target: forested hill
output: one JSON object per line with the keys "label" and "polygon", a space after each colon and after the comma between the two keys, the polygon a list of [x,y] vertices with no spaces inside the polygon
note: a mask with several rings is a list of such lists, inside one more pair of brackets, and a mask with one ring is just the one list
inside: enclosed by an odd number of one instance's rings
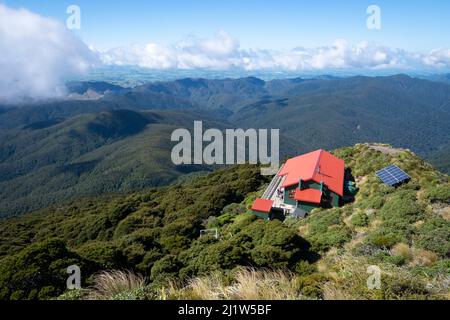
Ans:
{"label": "forested hill", "polygon": [[[268,182],[267,178],[260,176],[258,167],[250,166],[228,167],[183,183],[126,196],[88,198],[54,206],[35,213],[0,221],[0,299],[46,299],[61,295],[65,291],[67,266],[77,264],[82,270],[84,290],[63,294],[64,299],[98,298],[127,299],[269,298],[294,299],[318,298],[333,299],[366,299],[449,298],[447,277],[450,271],[450,177],[439,172],[410,151],[388,147],[376,148],[368,143],[334,150],[352,171],[359,189],[355,201],[340,208],[314,210],[306,219],[268,222],[249,214],[249,207],[254,199],[261,194]],[[100,270],[131,270],[136,275],[124,274],[137,280],[117,291],[101,290],[99,284],[105,277],[94,275]],[[389,164],[396,164],[412,177],[411,181],[397,188],[387,187],[375,175],[375,171]],[[381,290],[371,290],[366,286],[367,266],[378,266],[382,272]],[[216,239],[213,234],[200,237],[200,230],[216,228],[220,237]],[[249,292],[251,283],[244,281],[250,275],[259,289]],[[110,273],[110,281],[119,281],[120,273]]]}

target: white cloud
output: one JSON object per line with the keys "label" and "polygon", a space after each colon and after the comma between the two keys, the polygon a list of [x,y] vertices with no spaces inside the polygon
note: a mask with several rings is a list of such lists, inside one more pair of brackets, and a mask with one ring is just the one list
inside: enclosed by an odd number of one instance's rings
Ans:
{"label": "white cloud", "polygon": [[174,68],[185,69],[205,68],[216,69],[226,69],[240,66],[241,58],[241,52],[239,49],[239,43],[222,30],[214,38],[206,39],[199,39],[193,36],[179,42],[172,46],[164,46],[154,43],[150,43],[144,46],[134,45],[127,47],[120,47],[101,53],[102,61],[107,64],[128,65],[137,65],[143,67],[158,69],[170,69]]}
{"label": "white cloud", "polygon": [[376,43],[362,42],[353,45],[344,40],[336,40],[332,45],[315,48],[296,48],[286,51],[255,49],[241,49],[239,42],[224,31],[220,31],[216,36],[208,39],[192,37],[169,46],[165,46],[153,43],[142,46],[121,47],[100,53],[104,64],[135,65],[142,67],[157,69],[230,69],[234,68],[246,70],[265,70],[306,71],[335,69],[355,69],[359,70],[398,69],[412,70],[436,68],[450,68],[450,49],[435,50],[427,54],[414,53],[399,49],[390,48]]}
{"label": "white cloud", "polygon": [[423,58],[423,60],[425,64],[433,67],[444,68],[450,68],[450,49],[446,49],[442,48],[435,50],[431,51],[428,55]]}
{"label": "white cloud", "polygon": [[94,53],[87,46],[62,24],[52,19],[40,16],[24,9],[12,9],[0,3],[0,101],[12,102],[25,99],[60,97],[64,92],[64,78],[84,73],[96,60]]}

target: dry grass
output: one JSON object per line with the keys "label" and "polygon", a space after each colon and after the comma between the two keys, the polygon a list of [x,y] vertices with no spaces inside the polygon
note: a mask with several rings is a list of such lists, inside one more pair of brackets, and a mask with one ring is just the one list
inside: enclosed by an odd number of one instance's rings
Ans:
{"label": "dry grass", "polygon": [[355,247],[363,242],[364,242],[365,238],[365,233],[360,233],[353,237],[349,242],[345,243],[344,248],[348,249],[349,250]]}
{"label": "dry grass", "polygon": [[237,272],[236,277],[236,284],[228,289],[231,299],[246,300],[290,300],[299,299],[300,297],[297,291],[295,281],[291,273],[280,271],[256,271],[253,269],[245,269]]}
{"label": "dry grass", "polygon": [[439,259],[437,255],[433,252],[421,249],[415,249],[413,252],[413,257],[411,263],[412,266],[429,266],[431,265]]}
{"label": "dry grass", "polygon": [[424,221],[422,220],[418,220],[420,221],[416,221],[414,224],[413,222],[413,225],[415,228],[420,228],[424,223]]}
{"label": "dry grass", "polygon": [[373,144],[368,146],[370,147],[370,148],[381,152],[385,154],[394,155],[396,155],[403,151],[403,149],[394,148],[390,146],[386,145],[377,144]]}
{"label": "dry grass", "polygon": [[228,295],[227,292],[226,287],[224,287],[221,275],[219,272],[213,272],[209,276],[200,278],[195,278],[190,280],[188,285],[188,289],[193,297],[203,300],[214,300],[227,299]]}
{"label": "dry grass", "polygon": [[374,219],[370,224],[368,229],[370,230],[374,230],[380,227],[383,223],[384,222],[380,219]]}
{"label": "dry grass", "polygon": [[100,300],[111,300],[116,298],[120,295],[125,293],[144,288],[145,284],[145,278],[142,276],[129,271],[112,270],[114,271],[105,271],[100,273],[95,276],[93,282],[94,282],[93,286],[89,288],[89,299]]}
{"label": "dry grass", "polygon": [[309,233],[309,224],[307,224],[299,226],[298,231],[301,236],[307,236]]}
{"label": "dry grass", "polygon": [[358,261],[362,259],[354,257],[350,258],[346,256],[340,256],[337,255],[330,257],[328,262],[332,267],[332,269],[328,271],[328,274],[333,274],[333,281],[326,282],[322,287],[324,300],[343,300],[364,299],[364,296],[358,296],[358,292],[360,292],[364,289],[368,275],[365,261]]}
{"label": "dry grass", "polygon": [[[420,279],[415,276],[405,267],[398,267],[391,264],[384,264],[380,263],[378,266],[381,272],[381,286],[380,290],[374,289],[370,289],[367,284],[368,277],[372,274],[367,269],[371,264],[367,258],[349,254],[345,254],[340,256],[334,256],[326,257],[327,263],[329,267],[327,274],[333,274],[332,280],[327,282],[322,285],[323,298],[326,300],[344,300],[389,299],[416,299],[420,295],[423,299],[427,296],[432,296],[448,300],[450,283],[448,276],[440,276],[435,278],[425,279]],[[414,263],[430,263],[436,259],[436,255],[428,251],[412,248],[404,244],[399,244],[392,249],[396,254],[411,258],[410,266]],[[430,289],[427,289],[427,283]]]}
{"label": "dry grass", "polygon": [[432,209],[434,213],[439,215],[443,218],[448,221],[450,220],[450,206],[446,205],[438,204],[440,205],[434,205],[432,208]]}
{"label": "dry grass", "polygon": [[408,261],[412,260],[413,256],[413,254],[412,250],[407,244],[403,243],[399,243],[395,245],[391,250],[392,255],[399,256],[403,257],[406,261]]}
{"label": "dry grass", "polygon": [[208,276],[191,279],[185,287],[178,287],[174,282],[162,290],[161,299],[179,299],[202,300],[293,300],[302,298],[298,291],[294,276],[288,272],[276,270],[257,270],[250,268],[241,268],[235,272],[233,283],[229,286],[224,285],[220,273],[212,273]]}

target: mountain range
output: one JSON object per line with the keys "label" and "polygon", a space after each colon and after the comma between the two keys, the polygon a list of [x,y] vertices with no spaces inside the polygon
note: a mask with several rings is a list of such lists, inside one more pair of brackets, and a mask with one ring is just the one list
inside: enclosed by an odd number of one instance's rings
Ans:
{"label": "mountain range", "polygon": [[17,215],[65,200],[108,193],[129,192],[170,183],[200,171],[210,171],[208,166],[175,166],[169,161],[173,144],[170,140],[171,132],[177,128],[192,128],[194,120],[202,120],[205,128],[279,128],[282,158],[319,148],[332,149],[361,142],[378,141],[409,149],[433,163],[441,171],[450,172],[450,85],[444,81],[433,81],[401,75],[383,77],[320,77],[312,79],[295,78],[265,81],[254,77],[216,80],[187,78],[174,81],[153,82],[131,88],[126,88],[105,82],[72,82],[67,84],[68,94],[66,99],[34,102],[20,105],[0,105],[0,217]]}

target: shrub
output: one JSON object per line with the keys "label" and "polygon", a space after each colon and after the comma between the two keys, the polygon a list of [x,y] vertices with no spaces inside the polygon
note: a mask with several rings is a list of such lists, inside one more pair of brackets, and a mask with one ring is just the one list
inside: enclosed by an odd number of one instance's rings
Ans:
{"label": "shrub", "polygon": [[309,275],[305,276],[297,277],[296,284],[302,294],[315,299],[319,299],[323,298],[322,285],[329,279],[323,275],[316,273]]}
{"label": "shrub", "polygon": [[108,216],[108,217],[110,221],[113,225],[117,225],[119,222],[125,218],[131,213],[135,211],[139,203],[132,201],[129,202],[126,202],[122,204],[116,204],[111,211]]}
{"label": "shrub", "polygon": [[323,232],[318,232],[314,234],[306,236],[311,243],[311,250],[318,252],[322,252],[327,250],[333,247],[337,247],[341,246],[350,240],[352,235],[351,231],[348,227],[344,226],[335,226]]}
{"label": "shrub", "polygon": [[121,250],[115,245],[109,242],[93,242],[82,246],[76,252],[82,257],[89,260],[94,261],[99,264],[102,269],[112,269],[121,267],[125,267],[126,263],[126,259]]}
{"label": "shrub", "polygon": [[445,260],[438,261],[428,266],[421,265],[415,266],[412,270],[413,274],[416,275],[425,275],[428,277],[436,277],[440,275],[447,277],[450,272],[450,259],[443,259]]}
{"label": "shrub", "polygon": [[384,205],[384,201],[383,197],[379,196],[372,196],[366,200],[364,207],[367,208],[375,209],[379,209]]}
{"label": "shrub", "polygon": [[67,249],[63,241],[55,239],[51,239],[43,242],[36,243],[24,249],[17,254],[1,262],[0,267],[0,300],[17,299],[48,299],[59,295],[65,290],[67,275],[66,271],[69,266],[74,265],[78,265],[86,276],[93,272],[93,265]]}
{"label": "shrub", "polygon": [[163,255],[158,249],[154,248],[146,252],[143,258],[141,263],[137,265],[137,270],[147,275],[150,275],[151,271],[151,269],[156,261],[157,261],[163,257]]}
{"label": "shrub", "polygon": [[423,210],[416,201],[416,192],[408,190],[402,190],[392,195],[389,199],[380,210],[380,213],[384,221],[399,222],[413,223],[417,221],[423,217]]}
{"label": "shrub", "polygon": [[359,227],[363,227],[367,226],[369,222],[369,218],[364,212],[360,212],[353,215],[350,222],[355,226]]}
{"label": "shrub", "polygon": [[145,247],[141,244],[137,243],[133,243],[124,247],[123,247],[122,251],[126,259],[128,265],[133,265],[133,266],[138,264],[143,261],[142,260],[146,252]]}
{"label": "shrub", "polygon": [[388,263],[390,263],[397,266],[401,266],[405,264],[406,260],[403,256],[390,255],[386,255],[383,260]]}
{"label": "shrub", "polygon": [[440,217],[435,217],[425,222],[419,229],[419,235],[416,244],[421,247],[428,250],[432,251],[444,257],[450,257],[450,222],[445,220]]}
{"label": "shrub", "polygon": [[270,245],[259,245],[252,250],[251,255],[252,259],[258,267],[288,267],[290,257],[292,253],[284,251],[281,248]]}
{"label": "shrub", "polygon": [[151,270],[151,279],[155,281],[164,281],[176,277],[177,274],[182,265],[181,265],[176,256],[172,255],[166,255],[161,259],[155,262]]}
{"label": "shrub", "polygon": [[450,184],[446,183],[448,184],[442,184],[435,186],[434,186],[426,191],[425,196],[429,201],[433,203],[437,202],[450,203]]}
{"label": "shrub", "polygon": [[189,247],[190,242],[188,238],[184,236],[178,235],[175,235],[171,236],[165,236],[160,239],[160,242],[164,249],[168,252],[172,254],[177,254],[185,250]]}
{"label": "shrub", "polygon": [[86,289],[75,289],[73,290],[68,290],[61,295],[57,297],[57,300],[84,300],[87,296],[89,291]]}
{"label": "shrub", "polygon": [[390,248],[402,240],[402,237],[397,230],[391,228],[381,227],[375,231],[370,234],[367,238],[368,243],[380,248]]}
{"label": "shrub", "polygon": [[303,261],[299,261],[295,266],[295,273],[301,276],[307,276],[312,274],[316,272],[317,270],[316,266],[312,264],[311,265],[308,261],[302,260]]}
{"label": "shrub", "polygon": [[384,275],[381,279],[382,283],[381,286],[380,299],[410,299],[415,300],[426,299],[429,295],[424,283],[412,276],[408,274],[402,273],[403,274]]}

